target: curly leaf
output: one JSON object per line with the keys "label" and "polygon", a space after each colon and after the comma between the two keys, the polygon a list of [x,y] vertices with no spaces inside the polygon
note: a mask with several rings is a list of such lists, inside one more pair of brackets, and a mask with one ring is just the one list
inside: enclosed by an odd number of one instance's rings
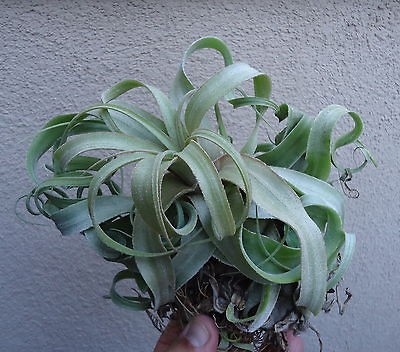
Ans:
{"label": "curly leaf", "polygon": [[[320,112],[315,120],[311,130],[307,147],[306,158],[308,165],[306,172],[308,174],[323,180],[327,180],[330,174],[331,166],[331,161],[334,157],[336,149],[345,145],[355,142],[362,132],[363,126],[361,118],[355,113],[348,110],[342,106],[336,105],[331,105]],[[349,132],[339,137],[336,141],[332,141],[332,133],[337,121],[346,114],[349,114],[355,124],[354,128]]]}
{"label": "curly leaf", "polygon": [[192,83],[187,76],[185,70],[185,66],[186,62],[193,53],[201,49],[207,48],[216,50],[218,52],[222,55],[224,60],[225,66],[231,65],[233,62],[233,60],[229,49],[223,41],[218,38],[214,37],[204,37],[191,44],[191,45],[184,54],[181,64],[176,76],[170,93],[170,97],[175,106],[179,106],[187,93],[195,88]]}
{"label": "curly leaf", "polygon": [[151,152],[155,153],[160,151],[160,147],[149,141],[143,140],[139,138],[123,135],[125,134],[110,132],[98,132],[94,133],[88,134],[78,136],[66,142],[57,149],[54,154],[54,168],[56,173],[60,173],[73,158],[78,155],[85,152],[95,150],[103,150],[108,149],[132,152],[140,151],[143,152]]}
{"label": "curly leaf", "polygon": [[118,293],[116,289],[116,285],[120,282],[124,280],[132,279],[136,279],[137,275],[136,275],[128,270],[124,270],[116,274],[114,277],[110,291],[110,298],[116,305],[136,311],[143,311],[151,308],[151,299],[143,297],[138,297],[122,296]]}
{"label": "curly leaf", "polygon": [[[269,211],[271,215],[289,225],[296,233],[299,239],[301,248],[301,283],[300,296],[297,302],[298,305],[305,307],[316,314],[320,311],[323,303],[326,290],[327,266],[327,262],[324,244],[322,234],[316,225],[307,214],[303,207],[299,198],[287,184],[266,165],[256,159],[247,156],[243,156],[246,163],[252,184],[253,190],[253,199],[260,207]],[[223,159],[220,173],[221,177],[235,183],[240,184],[240,177],[229,159]]]}
{"label": "curly leaf", "polygon": [[212,161],[198,143],[192,140],[178,156],[184,161],[191,170],[193,174],[196,178],[211,215],[213,228],[218,239],[222,239],[225,237],[233,236],[236,230],[235,222],[233,216],[223,185],[216,169]]}
{"label": "curly leaf", "polygon": [[[158,89],[154,87],[135,80],[125,80],[115,85],[103,93],[102,98],[103,102],[107,103],[115,99],[121,95],[131,90],[139,87],[143,87],[147,89],[153,96],[156,100],[159,107],[167,130],[170,137],[171,137],[171,141],[175,141],[179,144],[174,146],[178,148],[178,145],[182,145],[184,136],[177,133],[181,131],[181,129],[177,127],[180,122],[179,117],[176,113],[169,99],[163,92]],[[147,114],[147,120],[150,115]]]}
{"label": "curly leaf", "polygon": [[[175,275],[171,259],[169,256],[158,257],[157,260],[151,258],[141,257],[136,257],[136,263],[141,275],[153,294],[154,309],[158,309],[162,305],[173,301],[175,296],[175,281]],[[153,232],[146,224],[143,220],[140,215],[136,214],[133,224],[133,245],[137,250],[149,253],[156,252],[167,252],[158,234]]]}
{"label": "curly leaf", "polygon": [[225,95],[245,81],[250,79],[264,76],[256,70],[252,68],[248,65],[243,63],[236,63],[226,67],[206,81],[198,90],[196,90],[188,104],[185,113],[185,124],[189,134],[199,127],[203,118],[209,109],[215,105]]}

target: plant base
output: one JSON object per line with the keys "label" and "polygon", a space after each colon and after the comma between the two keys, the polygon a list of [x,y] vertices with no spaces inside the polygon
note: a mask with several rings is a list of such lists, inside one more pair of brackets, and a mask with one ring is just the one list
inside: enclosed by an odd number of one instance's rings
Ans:
{"label": "plant base", "polygon": [[[175,319],[184,327],[191,318],[199,314],[206,314],[213,318],[220,332],[220,345],[218,351],[248,351],[250,347],[257,352],[287,352],[287,345],[284,332],[290,329],[297,330],[298,324],[302,317],[295,309],[293,298],[295,287],[288,285],[289,291],[282,294],[270,319],[268,325],[254,332],[250,332],[246,329],[247,325],[239,322],[233,323],[227,319],[226,310],[229,304],[233,303],[239,312],[244,309],[249,293],[249,289],[254,283],[232,267],[212,258],[196,275],[177,291],[175,303],[163,306],[158,310],[156,318],[150,315],[154,324],[159,330],[163,330],[160,323],[164,319]],[[254,315],[257,305],[248,312],[248,316]],[[157,317],[162,319],[157,321]]]}

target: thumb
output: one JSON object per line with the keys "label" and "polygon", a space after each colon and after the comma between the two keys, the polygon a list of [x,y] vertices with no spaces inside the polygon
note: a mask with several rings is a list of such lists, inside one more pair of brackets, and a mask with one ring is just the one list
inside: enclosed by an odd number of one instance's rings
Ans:
{"label": "thumb", "polygon": [[219,334],[214,322],[210,317],[203,315],[199,315],[191,320],[182,332],[177,339],[167,351],[168,352],[216,352]]}
{"label": "thumb", "polygon": [[294,334],[292,330],[288,330],[290,331],[287,331],[286,336],[288,344],[288,352],[304,352],[304,345],[303,341],[300,336]]}

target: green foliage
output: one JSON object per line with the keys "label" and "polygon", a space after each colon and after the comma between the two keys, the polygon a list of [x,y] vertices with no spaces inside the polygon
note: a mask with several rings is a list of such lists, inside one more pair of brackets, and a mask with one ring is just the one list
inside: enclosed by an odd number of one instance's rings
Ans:
{"label": "green foliage", "polygon": [[[244,63],[234,63],[228,47],[220,39],[208,37],[194,42],[187,51],[168,96],[156,88],[134,80],[122,81],[104,92],[101,102],[76,114],[60,115],[49,121],[34,139],[28,152],[27,169],[36,186],[27,197],[27,208],[31,213],[44,215],[54,222],[63,235],[83,233],[93,247],[107,260],[127,264],[128,269],[116,274],[110,296],[114,302],[134,310],[155,309],[174,300],[176,291],[198,272],[209,259],[213,256],[236,268],[261,288],[256,311],[244,317],[235,317],[235,307],[230,304],[226,312],[227,318],[233,322],[249,323],[249,332],[263,326],[272,312],[282,284],[298,284],[299,290],[296,304],[303,312],[316,314],[321,310],[327,291],[338,283],[348,266],[354,250],[355,237],[343,230],[343,196],[327,181],[333,168],[339,170],[341,182],[346,182],[353,173],[362,169],[372,158],[358,139],[362,131],[362,120],[357,114],[337,105],[326,107],[314,118],[286,104],[278,104],[270,100],[270,78]],[[241,151],[236,150],[226,131],[219,106],[220,101],[227,101],[236,109],[250,107],[255,111],[254,127]],[[223,56],[226,66],[198,87],[194,87],[183,66],[190,55],[203,48],[212,48]],[[157,103],[162,116],[156,116],[131,103],[120,100],[121,95],[138,88],[146,89]],[[354,143],[366,158],[361,165],[351,168],[340,165],[335,158],[336,149]],[[258,143],[259,130],[270,118],[277,118],[281,127],[274,140]],[[116,283],[134,278],[144,295],[125,297],[116,292]],[[353,119],[354,129],[335,139],[333,132],[336,122],[348,114]],[[41,181],[36,173],[38,162],[47,153],[51,153],[51,162],[47,167],[52,175]],[[247,80],[253,80],[254,91],[247,95],[240,86]],[[205,129],[203,122],[210,117],[216,120],[217,130]],[[275,224],[280,224],[284,230],[277,231]],[[215,157],[216,147],[220,157]]]}

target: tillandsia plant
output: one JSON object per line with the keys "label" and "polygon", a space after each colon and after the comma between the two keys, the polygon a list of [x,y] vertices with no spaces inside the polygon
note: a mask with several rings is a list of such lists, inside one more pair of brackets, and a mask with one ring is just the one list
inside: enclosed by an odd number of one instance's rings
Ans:
{"label": "tillandsia plant", "polygon": [[[358,138],[362,131],[362,121],[358,114],[338,105],[330,105],[313,118],[287,104],[277,104],[270,99],[271,86],[269,77],[244,63],[234,63],[228,47],[219,38],[205,37],[193,43],[186,52],[168,96],[153,86],[134,80],[124,80],[104,92],[100,102],[78,113],[60,115],[52,118],[34,138],[28,152],[27,165],[30,176],[36,185],[26,198],[26,207],[33,214],[51,219],[63,235],[82,234],[105,260],[124,264],[126,268],[115,276],[109,296],[115,303],[134,310],[147,311],[159,329],[167,319],[174,318],[184,323],[194,315],[204,313],[213,317],[220,330],[220,350],[285,351],[284,333],[288,329],[300,331],[306,328],[310,314],[317,315],[329,302],[329,296],[335,289],[349,265],[355,247],[355,236],[343,230],[343,194],[328,182],[332,169],[338,170],[340,183],[350,191],[347,181],[373,159]],[[238,152],[226,130],[220,107],[221,102],[228,102],[236,109],[246,107],[254,111],[254,126],[243,148]],[[187,76],[184,66],[190,55],[203,48],[214,49],[223,56],[225,67],[196,88]],[[125,93],[139,88],[146,89],[156,103],[161,117],[119,98]],[[336,159],[336,150],[352,143],[364,158],[360,164],[351,168],[342,166]],[[347,115],[355,122],[351,131],[337,137],[332,133],[337,121]],[[132,297],[118,293],[117,283],[132,279],[137,283]],[[40,181],[36,165],[50,152],[51,157],[46,166],[48,177]],[[272,140],[268,119],[278,119],[280,130]],[[252,80],[254,88],[249,94],[243,88],[243,82]],[[258,136],[266,127],[269,136]]]}

